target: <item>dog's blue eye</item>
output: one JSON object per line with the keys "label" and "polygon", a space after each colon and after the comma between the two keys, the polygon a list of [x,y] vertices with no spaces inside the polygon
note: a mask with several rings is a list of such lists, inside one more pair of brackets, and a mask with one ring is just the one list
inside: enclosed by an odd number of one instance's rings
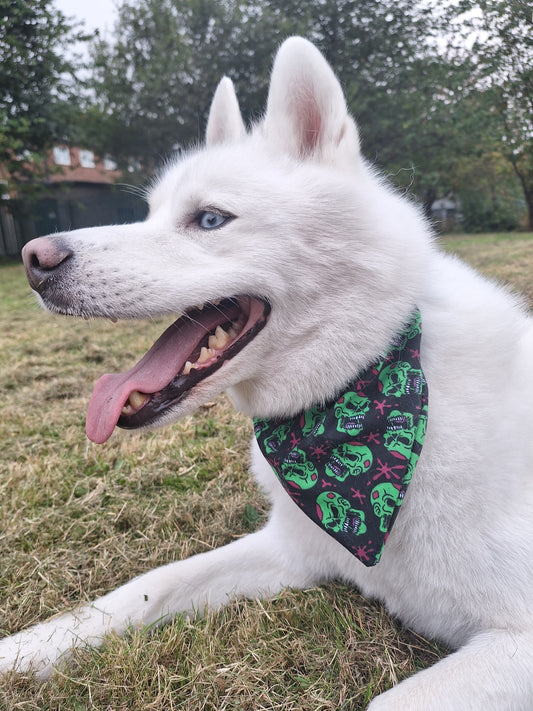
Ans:
{"label": "dog's blue eye", "polygon": [[230,219],[230,215],[226,215],[213,211],[205,211],[198,213],[196,221],[200,228],[206,230],[210,230],[218,228],[222,226]]}

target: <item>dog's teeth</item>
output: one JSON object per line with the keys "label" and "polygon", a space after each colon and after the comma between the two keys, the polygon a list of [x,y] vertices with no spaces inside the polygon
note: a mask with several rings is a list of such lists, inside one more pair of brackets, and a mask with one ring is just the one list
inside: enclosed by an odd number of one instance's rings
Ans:
{"label": "dog's teeth", "polygon": [[226,332],[221,326],[217,326],[214,335],[209,336],[208,342],[209,348],[214,350],[218,349],[219,350],[223,348],[230,340],[230,336]]}
{"label": "dog's teeth", "polygon": [[211,358],[215,355],[214,351],[210,348],[202,347],[200,353],[200,355],[197,361],[200,364],[205,362]]}
{"label": "dog's teeth", "polygon": [[122,415],[128,416],[136,412],[141,409],[148,399],[148,395],[135,390],[130,395],[127,402],[126,402],[121,411]]}
{"label": "dog's teeth", "polygon": [[183,368],[182,373],[183,375],[187,375],[190,373],[191,369],[195,369],[198,367],[196,363],[194,364],[187,360]]}
{"label": "dog's teeth", "polygon": [[226,331],[220,326],[217,327],[215,331],[215,336],[217,340],[218,345],[217,346],[218,348],[222,348],[229,342],[230,338]]}
{"label": "dog's teeth", "polygon": [[133,408],[137,410],[141,408],[145,404],[148,399],[147,395],[138,391],[133,390],[129,397],[129,402]]}
{"label": "dog's teeth", "polygon": [[244,326],[244,320],[242,317],[237,320],[233,322],[231,326],[228,330],[228,334],[229,334],[231,339],[235,338],[239,335],[242,330]]}

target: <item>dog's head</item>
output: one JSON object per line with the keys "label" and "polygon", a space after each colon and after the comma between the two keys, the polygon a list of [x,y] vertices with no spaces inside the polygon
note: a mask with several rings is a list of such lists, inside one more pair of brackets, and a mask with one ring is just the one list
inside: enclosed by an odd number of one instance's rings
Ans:
{"label": "dog's head", "polygon": [[383,351],[418,299],[428,242],[425,227],[413,207],[383,186],[361,159],[356,125],[348,114],[342,90],[329,65],[314,46],[297,37],[283,43],[275,60],[265,118],[247,133],[230,79],[222,79],[211,105],[205,146],[182,157],[166,171],[150,192],[148,219],[139,224],[85,229],[37,239],[26,246],[23,255],[30,283],[48,309],[68,314],[112,318],[132,318],[182,313],[137,365],[126,373],[103,376],[95,387],[87,418],[88,437],[103,443],[117,425],[128,428],[163,424],[187,413],[225,389],[244,412],[260,416],[289,415],[330,398],[342,385]]}

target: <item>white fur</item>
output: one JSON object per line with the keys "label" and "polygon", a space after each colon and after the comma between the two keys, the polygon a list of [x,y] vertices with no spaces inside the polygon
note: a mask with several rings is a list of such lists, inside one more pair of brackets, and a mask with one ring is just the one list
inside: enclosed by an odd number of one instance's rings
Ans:
{"label": "white fur", "polygon": [[[226,388],[241,411],[259,416],[289,415],[332,396],[343,384],[382,353],[415,304],[421,309],[423,326],[422,360],[429,387],[429,421],[425,446],[405,500],[379,564],[368,569],[308,520],[288,497],[254,443],[253,472],[272,499],[272,512],[265,528],[220,549],[154,570],[80,609],[45,622],[0,642],[1,669],[35,669],[43,678],[74,645],[99,644],[106,633],[167,619],[177,612],[218,608],[232,595],[273,595],[285,586],[306,586],[340,577],[381,601],[404,623],[457,649],[454,654],[373,700],[370,711],[530,711],[533,707],[533,492],[530,463],[533,458],[531,400],[533,393],[533,331],[530,319],[518,300],[458,261],[437,251],[416,208],[387,188],[360,157],[356,128],[347,111],[339,84],[318,50],[300,38],[292,38],[282,45],[274,65],[265,120],[246,135],[229,79],[225,79],[214,97],[208,128],[208,147],[189,154],[169,169],[152,192],[148,220],[135,226],[94,228],[60,236],[76,254],[64,286],[73,313],[125,317],[173,313],[202,302],[248,292],[267,297],[273,307],[269,324],[244,350],[210,377],[167,418],[175,419]],[[202,232],[189,216],[208,206],[217,206],[238,216],[215,232]]]}

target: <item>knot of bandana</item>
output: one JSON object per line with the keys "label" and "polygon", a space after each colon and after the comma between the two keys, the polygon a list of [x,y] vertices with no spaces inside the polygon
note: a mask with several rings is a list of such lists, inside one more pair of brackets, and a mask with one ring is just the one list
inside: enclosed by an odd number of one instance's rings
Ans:
{"label": "knot of bandana", "polygon": [[378,562],[403,500],[421,451],[426,431],[428,403],[427,385],[420,363],[421,319],[419,311],[415,311],[409,323],[395,338],[386,356],[353,379],[343,392],[323,407],[314,407],[289,419],[254,419],[254,431],[261,450],[291,498],[310,518],[366,565],[371,566]]}

